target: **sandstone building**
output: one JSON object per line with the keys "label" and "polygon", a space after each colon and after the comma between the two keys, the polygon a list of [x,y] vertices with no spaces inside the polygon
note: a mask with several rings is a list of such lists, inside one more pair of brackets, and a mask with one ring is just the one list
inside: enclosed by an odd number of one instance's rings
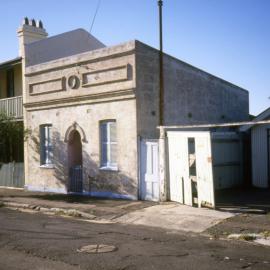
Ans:
{"label": "sandstone building", "polygon": [[[25,186],[27,190],[58,192],[63,193],[72,192],[100,196],[135,199],[144,198],[141,184],[142,166],[141,142],[145,140],[154,140],[159,138],[159,132],[157,128],[159,124],[159,51],[139,41],[135,40],[108,47],[84,30],[79,29],[48,38],[42,23],[25,21],[19,30],[20,54],[22,66],[23,111],[24,125],[31,130],[31,135],[24,146]],[[164,53],[164,125],[171,125],[202,123],[216,123],[249,120],[249,100],[248,91],[181,61]]]}

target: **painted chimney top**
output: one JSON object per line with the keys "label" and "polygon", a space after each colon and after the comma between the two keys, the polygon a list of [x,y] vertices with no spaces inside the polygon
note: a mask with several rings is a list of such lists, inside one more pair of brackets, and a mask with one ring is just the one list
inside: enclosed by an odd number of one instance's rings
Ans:
{"label": "painted chimney top", "polygon": [[28,17],[25,17],[22,22],[22,26],[25,25],[30,25],[34,27],[39,27],[37,28],[43,29],[43,24],[41,20],[37,20],[37,21],[34,19],[29,20]]}
{"label": "painted chimney top", "polygon": [[22,25],[29,25],[29,21],[28,17],[25,17],[23,20]]}
{"label": "painted chimney top", "polygon": [[41,20],[30,19],[30,21],[26,16],[23,20],[21,25],[17,31],[17,32],[19,39],[19,55],[23,57],[25,57],[25,45],[46,38],[48,35],[46,31],[43,27],[43,24]]}
{"label": "painted chimney top", "polygon": [[34,26],[32,27],[36,27],[36,23],[35,19],[31,19],[29,23],[29,25]]}
{"label": "painted chimney top", "polygon": [[43,29],[43,24],[41,20],[38,20],[37,25],[37,27]]}

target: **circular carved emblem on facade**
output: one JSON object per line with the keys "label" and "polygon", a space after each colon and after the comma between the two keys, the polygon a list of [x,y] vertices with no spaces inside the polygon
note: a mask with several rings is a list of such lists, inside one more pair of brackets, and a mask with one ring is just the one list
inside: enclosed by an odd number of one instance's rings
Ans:
{"label": "circular carved emblem on facade", "polygon": [[78,77],[74,75],[71,75],[68,79],[68,86],[72,89],[77,89],[79,87],[80,81]]}

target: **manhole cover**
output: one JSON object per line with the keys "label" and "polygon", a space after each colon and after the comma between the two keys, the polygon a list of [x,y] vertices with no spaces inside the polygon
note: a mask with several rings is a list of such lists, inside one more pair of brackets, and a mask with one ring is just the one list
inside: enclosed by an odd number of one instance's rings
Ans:
{"label": "manhole cover", "polygon": [[87,245],[82,247],[78,249],[77,248],[77,252],[92,253],[104,253],[116,251],[117,249],[116,247],[112,245],[98,244],[94,244],[92,245]]}

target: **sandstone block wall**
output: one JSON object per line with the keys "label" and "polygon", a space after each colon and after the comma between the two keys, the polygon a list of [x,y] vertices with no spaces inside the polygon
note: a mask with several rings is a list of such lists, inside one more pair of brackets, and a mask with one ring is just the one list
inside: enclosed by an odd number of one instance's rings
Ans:
{"label": "sandstone block wall", "polygon": [[[177,125],[192,124],[213,123],[243,121],[248,120],[249,116],[249,96],[248,91],[194,67],[168,55],[164,54],[164,117],[165,125]],[[140,136],[147,138],[154,138],[158,136],[156,127],[159,123],[159,51],[152,48],[138,41],[137,40],[136,48],[137,92],[136,90],[138,114],[138,132]]]}

